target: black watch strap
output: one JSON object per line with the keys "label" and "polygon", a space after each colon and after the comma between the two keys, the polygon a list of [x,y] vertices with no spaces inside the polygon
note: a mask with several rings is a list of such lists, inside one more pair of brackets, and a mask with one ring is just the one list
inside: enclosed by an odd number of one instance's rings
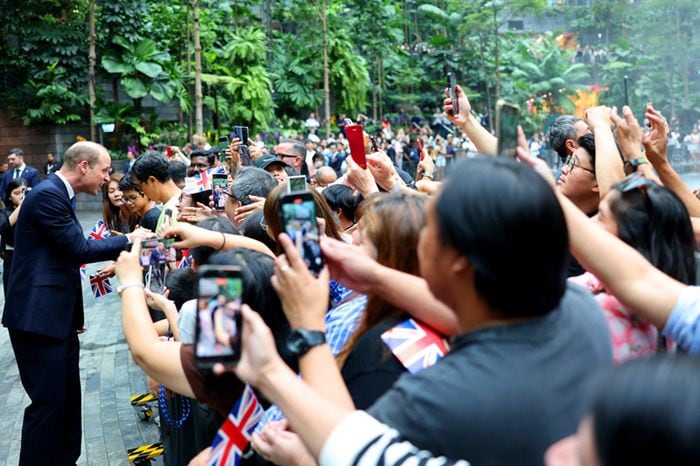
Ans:
{"label": "black watch strap", "polygon": [[634,173],[640,165],[649,163],[647,159],[644,156],[629,160],[624,161],[624,171],[626,175]]}
{"label": "black watch strap", "polygon": [[314,347],[326,343],[325,333],[321,331],[299,328],[293,331],[288,339],[287,346],[291,353],[301,357]]}

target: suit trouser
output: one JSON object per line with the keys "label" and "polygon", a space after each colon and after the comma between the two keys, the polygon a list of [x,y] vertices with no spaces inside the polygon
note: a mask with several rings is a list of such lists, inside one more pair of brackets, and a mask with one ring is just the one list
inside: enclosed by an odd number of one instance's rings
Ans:
{"label": "suit trouser", "polygon": [[16,359],[22,384],[31,400],[31,404],[25,410],[22,431],[20,458],[19,466],[40,465],[74,465],[80,455],[81,441],[81,395],[79,369],[79,341],[76,333],[72,330],[66,339],[62,340],[27,332],[11,329],[9,333]]}

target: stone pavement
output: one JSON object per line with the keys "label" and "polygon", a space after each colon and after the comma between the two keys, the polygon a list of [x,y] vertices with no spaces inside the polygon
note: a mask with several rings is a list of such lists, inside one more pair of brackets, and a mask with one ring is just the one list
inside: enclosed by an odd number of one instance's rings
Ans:
{"label": "stone pavement", "polygon": [[[128,465],[126,449],[158,441],[158,427],[152,422],[141,422],[130,404],[130,396],[146,389],[145,376],[132,360],[121,329],[121,318],[120,305],[116,290],[117,280],[112,277],[111,282],[114,293],[95,300],[88,282],[83,284],[83,297],[85,305],[85,318],[87,330],[80,338],[81,344],[80,365],[83,408],[83,432],[82,451],[78,466]],[[30,402],[21,385],[7,330],[0,326],[0,433],[0,465],[18,465],[23,410]],[[89,231],[101,215],[96,212],[78,212],[85,233]],[[101,264],[88,264],[88,275],[98,270]],[[162,457],[152,463],[162,465]],[[0,293],[0,308],[4,302]]]}

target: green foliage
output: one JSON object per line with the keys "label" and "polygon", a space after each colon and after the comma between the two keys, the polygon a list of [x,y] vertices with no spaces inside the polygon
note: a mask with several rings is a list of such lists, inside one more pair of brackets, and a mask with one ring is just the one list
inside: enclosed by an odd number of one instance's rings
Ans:
{"label": "green foliage", "polygon": [[86,95],[74,92],[65,85],[65,70],[56,66],[59,63],[53,63],[38,80],[29,79],[28,84],[35,92],[39,106],[27,109],[23,118],[23,124],[27,126],[38,123],[49,123],[64,124],[81,121],[83,117],[78,110],[86,105],[88,100]]}

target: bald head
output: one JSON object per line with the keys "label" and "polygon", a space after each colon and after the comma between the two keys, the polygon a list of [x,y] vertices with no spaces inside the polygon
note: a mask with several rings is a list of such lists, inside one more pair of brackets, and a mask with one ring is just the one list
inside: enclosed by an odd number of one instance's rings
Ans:
{"label": "bald head", "polygon": [[330,167],[326,166],[322,166],[317,169],[314,176],[316,180],[318,186],[325,187],[331,184],[337,180],[337,175],[335,171]]}
{"label": "bald head", "polygon": [[102,145],[88,141],[82,141],[74,144],[65,152],[63,166],[70,170],[74,170],[82,161],[87,161],[90,168],[93,168],[98,161],[100,157],[105,155],[109,158],[109,154],[107,151]]}

